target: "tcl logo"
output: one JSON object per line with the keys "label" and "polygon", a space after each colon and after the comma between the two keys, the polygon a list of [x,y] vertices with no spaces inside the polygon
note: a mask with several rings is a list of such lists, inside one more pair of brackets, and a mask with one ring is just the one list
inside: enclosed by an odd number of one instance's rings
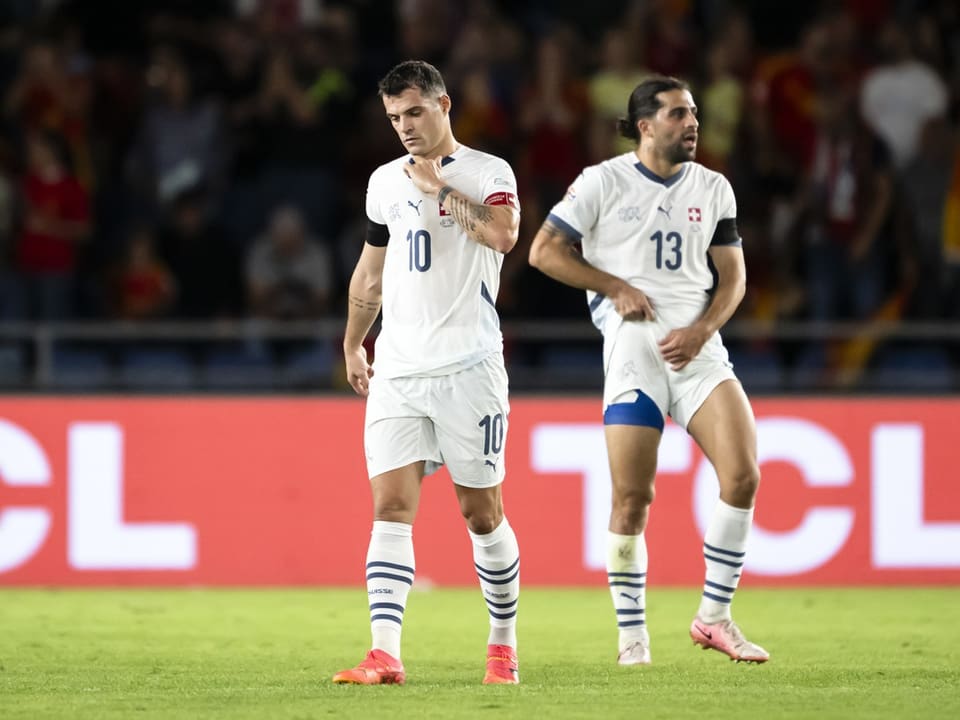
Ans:
{"label": "tcl logo", "polygon": [[[923,515],[924,477],[923,426],[913,423],[876,423],[870,431],[870,469],[871,559],[874,569],[960,569],[960,522],[925,522]],[[603,427],[597,424],[545,423],[534,426],[530,447],[532,469],[544,473],[580,473],[583,478],[584,563],[589,569],[603,570],[611,493]],[[756,574],[775,576],[802,574],[819,568],[839,554],[851,537],[855,516],[854,507],[810,505],[797,527],[777,533],[754,523],[746,568]],[[787,462],[796,467],[809,487],[845,487],[855,482],[854,467],[846,447],[838,437],[819,424],[800,418],[768,417],[758,419],[758,462]],[[704,531],[718,495],[715,471],[704,457],[695,469],[693,440],[680,427],[666,426],[659,451],[659,474],[694,472],[691,512],[701,535]]]}
{"label": "tcl logo", "polygon": [[[118,424],[75,422],[67,427],[67,563],[75,570],[188,570],[196,566],[197,544],[195,527],[182,523],[128,523],[123,520],[123,431]],[[0,507],[0,573],[7,572],[26,563],[37,554],[50,535],[51,511],[39,506]],[[43,487],[52,484],[50,464],[44,449],[32,435],[16,424],[0,419],[0,483],[13,487]]]}

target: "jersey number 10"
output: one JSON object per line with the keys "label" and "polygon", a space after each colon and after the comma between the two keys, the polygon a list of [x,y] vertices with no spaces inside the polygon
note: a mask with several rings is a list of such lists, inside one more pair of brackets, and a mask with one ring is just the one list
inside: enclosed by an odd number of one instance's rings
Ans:
{"label": "jersey number 10", "polygon": [[431,238],[429,232],[424,230],[411,231],[407,234],[406,238],[408,246],[408,267],[410,272],[414,271],[425,272],[430,268],[431,262]]}

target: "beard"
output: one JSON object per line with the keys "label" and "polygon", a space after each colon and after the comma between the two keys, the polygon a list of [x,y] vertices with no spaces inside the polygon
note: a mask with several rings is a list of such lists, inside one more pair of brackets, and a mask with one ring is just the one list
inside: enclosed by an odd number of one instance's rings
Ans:
{"label": "beard", "polygon": [[673,164],[677,164],[694,160],[696,155],[696,143],[691,149],[685,148],[683,139],[667,148],[666,159]]}

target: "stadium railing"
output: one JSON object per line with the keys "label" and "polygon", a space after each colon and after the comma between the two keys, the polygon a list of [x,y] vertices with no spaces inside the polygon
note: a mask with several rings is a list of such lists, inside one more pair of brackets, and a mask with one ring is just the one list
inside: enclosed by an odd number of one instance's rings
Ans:
{"label": "stadium railing", "polygon": [[[0,390],[7,392],[278,392],[291,391],[346,392],[340,350],[344,322],[341,317],[309,322],[279,322],[254,319],[204,322],[135,322],[0,323]],[[751,393],[782,394],[822,392],[945,394],[960,392],[960,323],[833,322],[829,323],[734,321],[722,333],[739,377]],[[589,322],[554,320],[505,320],[502,327],[512,390],[523,392],[595,392],[602,380],[601,337]]]}

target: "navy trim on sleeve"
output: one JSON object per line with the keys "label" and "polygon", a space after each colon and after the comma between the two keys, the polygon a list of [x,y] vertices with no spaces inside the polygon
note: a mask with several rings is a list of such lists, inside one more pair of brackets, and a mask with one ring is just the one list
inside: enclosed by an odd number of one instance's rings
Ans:
{"label": "navy trim on sleeve", "polygon": [[365,241],[368,244],[378,247],[386,247],[389,239],[389,232],[388,227],[368,220]]}
{"label": "navy trim on sleeve", "polygon": [[582,233],[574,228],[561,218],[551,212],[546,219],[557,227],[563,234],[568,236],[572,240],[576,242],[582,239]]}
{"label": "navy trim on sleeve", "polygon": [[742,247],[742,241],[738,233],[735,218],[727,218],[718,221],[710,246],[725,246]]}

